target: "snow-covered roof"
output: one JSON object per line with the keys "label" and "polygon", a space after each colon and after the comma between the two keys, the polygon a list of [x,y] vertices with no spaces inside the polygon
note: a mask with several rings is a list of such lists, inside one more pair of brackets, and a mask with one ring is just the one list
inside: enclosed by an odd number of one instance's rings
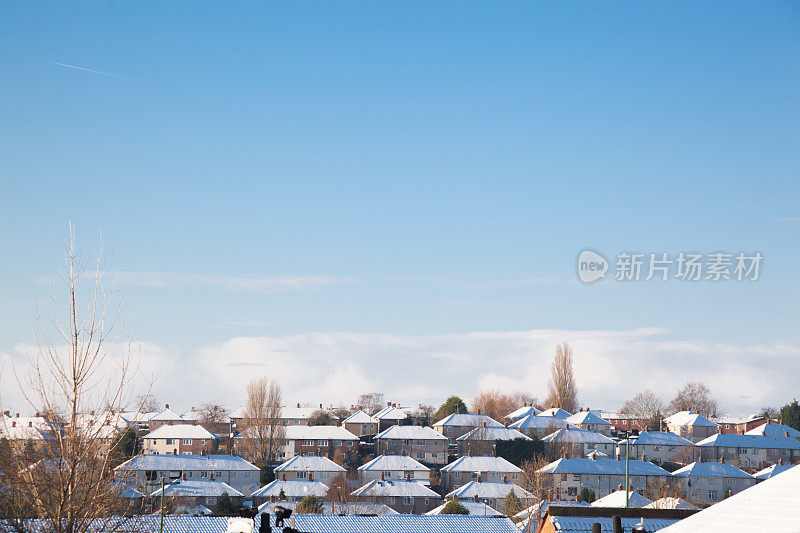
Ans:
{"label": "snow-covered roof", "polygon": [[594,459],[603,458],[607,458],[610,456],[609,455],[599,450],[594,450],[585,455],[589,458],[596,458]]}
{"label": "snow-covered roof", "polygon": [[375,436],[374,439],[416,439],[441,440],[446,438],[431,428],[423,426],[402,426],[394,425]]}
{"label": "snow-covered roof", "polygon": [[176,507],[173,514],[178,515],[203,516],[209,516],[213,514],[213,512],[205,506],[197,504],[183,504]]}
{"label": "snow-covered roof", "polygon": [[338,418],[327,409],[319,407],[307,407],[285,406],[281,408],[281,418],[286,419],[296,419],[305,420],[311,417],[315,413],[319,411],[325,411],[334,419],[338,420]]}
{"label": "snow-covered roof", "polygon": [[672,473],[673,476],[682,478],[687,477],[729,478],[736,478],[751,479],[754,477],[729,463],[711,462],[694,462],[677,470]]}
{"label": "snow-covered roof", "polygon": [[294,425],[285,427],[285,439],[290,440],[357,440],[359,438],[341,426],[314,426]]}
{"label": "snow-covered roof", "polygon": [[523,406],[508,414],[505,418],[513,420],[517,420],[526,416],[533,415],[537,415],[542,412],[536,408],[532,406]]}
{"label": "snow-covered roof", "polygon": [[441,472],[502,472],[521,473],[522,469],[514,465],[502,457],[482,456],[462,456],[455,461],[442,468]]}
{"label": "snow-covered roof", "polygon": [[[604,475],[625,475],[626,461],[613,459],[561,458],[543,467],[539,472],[548,473]],[[629,460],[629,475],[642,476],[670,476],[669,472],[651,462],[638,460]]]}
{"label": "snow-covered roof", "polygon": [[203,427],[198,425],[182,424],[174,425],[163,425],[145,435],[142,439],[161,439],[165,438],[186,439],[217,439],[218,437]]}
{"label": "snow-covered roof", "polygon": [[412,458],[408,456],[400,455],[380,455],[357,469],[361,471],[429,471],[430,469]]}
{"label": "snow-covered roof", "polygon": [[[677,446],[694,446],[694,443],[672,432],[650,431],[641,431],[638,436],[631,437],[630,442],[631,445],[654,445]],[[627,441],[623,440],[618,443],[623,447]]]}
{"label": "snow-covered roof", "polygon": [[560,429],[571,427],[566,421],[566,419],[549,416],[537,415],[529,415],[516,421],[508,426],[509,428],[520,429],[527,428],[536,429],[543,428],[545,429],[550,428],[554,431]]}
{"label": "snow-covered roof", "polygon": [[270,483],[258,489],[251,494],[252,497],[278,497],[282,491],[287,498],[301,498],[310,495],[318,497],[323,497],[327,494],[328,486],[323,483],[317,481],[297,480],[288,480],[284,481],[276,479]]}
{"label": "snow-covered roof", "polygon": [[768,467],[757,472],[753,475],[757,480],[762,481],[769,479],[772,477],[784,472],[789,469],[795,465],[776,464]]}
{"label": "snow-covered roof", "polygon": [[121,416],[130,423],[140,423],[147,422],[158,413],[156,412],[147,412],[145,413],[137,411],[121,412]]}
{"label": "snow-covered roof", "polygon": [[567,422],[574,425],[590,424],[601,425],[606,425],[610,426],[610,423],[599,416],[589,411],[582,411],[567,418],[566,419]]}
{"label": "snow-covered roof", "polygon": [[665,497],[654,501],[644,506],[644,508],[663,509],[678,509],[693,510],[698,509],[697,507],[683,499],[678,497]]}
{"label": "snow-covered roof", "polygon": [[[459,503],[469,511],[469,515],[478,516],[504,516],[503,514],[482,502],[468,501],[460,501]],[[447,502],[424,514],[429,516],[436,515],[440,515]]]}
{"label": "snow-covered roof", "polygon": [[344,423],[362,423],[360,424],[369,423],[377,423],[378,421],[376,418],[372,417],[362,410],[358,410],[346,419],[341,422]]}
{"label": "snow-covered roof", "polygon": [[467,427],[482,427],[485,425],[488,427],[503,427],[503,424],[500,423],[486,415],[480,414],[462,414],[454,413],[433,424],[434,427],[444,426]]}
{"label": "snow-covered roof", "polygon": [[706,427],[718,427],[718,424],[699,414],[689,411],[681,411],[665,418],[665,422],[670,425],[683,426]]}
{"label": "snow-covered roof", "polygon": [[[599,524],[602,532],[609,532],[613,531],[613,518],[610,516],[585,516],[570,514],[562,515],[549,515],[549,520],[553,531],[562,532],[591,532],[594,523]],[[658,531],[678,522],[679,518],[655,518],[633,517],[622,517],[621,522],[622,530],[626,532],[635,531],[635,528],[642,528],[643,531],[652,532]]]}
{"label": "snow-covered roof", "polygon": [[165,408],[165,409],[156,414],[149,419],[155,421],[179,421],[183,420],[180,416],[169,408]]}
{"label": "snow-covered roof", "polygon": [[572,414],[560,408],[550,408],[541,412],[539,416],[553,417],[557,418],[566,419],[573,415]]}
{"label": "snow-covered roof", "polygon": [[452,491],[446,495],[446,499],[473,499],[476,495],[479,499],[488,498],[505,498],[512,490],[517,497],[522,498],[531,498],[533,495],[521,487],[513,483],[493,482],[484,481],[480,482],[476,481],[470,481],[470,482]]}
{"label": "snow-covered roof", "polygon": [[134,457],[117,467],[117,470],[124,470],[183,471],[256,471],[260,469],[239,456],[219,455],[182,455],[148,454]]}
{"label": "snow-covered roof", "polygon": [[615,444],[612,439],[598,432],[594,431],[574,428],[576,429],[561,429],[541,439],[546,442],[575,443]]}
{"label": "snow-covered roof", "polygon": [[708,447],[754,448],[771,449],[781,449],[800,450],[800,441],[789,437],[772,437],[760,435],[746,435],[718,433],[697,443],[697,446]]}
{"label": "snow-covered roof", "polygon": [[[519,519],[527,519],[533,516],[536,521],[537,514],[539,518],[544,516],[550,506],[567,507],[588,507],[590,504],[584,501],[566,500],[547,500],[545,501],[537,502],[514,515],[514,518]],[[524,531],[528,531],[526,528]]]}
{"label": "snow-covered roof", "polygon": [[198,421],[201,417],[201,413],[193,407],[190,410],[182,414],[181,418],[186,421]]}
{"label": "snow-covered roof", "polygon": [[794,438],[800,438],[800,431],[797,430],[787,425],[775,423],[767,423],[763,425],[746,432],[745,435],[761,435],[771,437],[784,437],[786,436]]}
{"label": "snow-covered roof", "polygon": [[687,533],[691,532],[716,533],[747,533],[757,531],[800,531],[800,515],[797,511],[796,502],[800,501],[800,468],[792,468],[785,472],[731,496],[663,530],[662,533]]}
{"label": "snow-covered roof", "polygon": [[373,417],[380,420],[403,420],[407,418],[407,414],[401,410],[397,408],[391,406],[387,406],[387,407],[378,412]]}
{"label": "snow-covered roof", "polygon": [[[201,480],[182,480],[173,484],[169,484],[164,487],[164,492],[165,496],[213,497],[218,497],[225,493],[231,496],[243,496],[243,494],[229,485],[221,481]],[[160,487],[152,493],[151,496],[161,496],[161,487]]]}
{"label": "snow-covered roof", "polygon": [[376,480],[371,481],[363,486],[352,492],[352,496],[377,497],[424,497],[441,498],[441,496],[423,484],[415,481],[397,480]]}
{"label": "snow-covered roof", "polygon": [[229,413],[229,417],[232,419],[243,419],[244,417],[245,412],[245,408],[243,407],[238,407]]}
{"label": "snow-covered roof", "polygon": [[13,419],[13,421],[9,421],[5,424],[0,423],[0,437],[12,440],[55,440],[54,436],[36,427],[32,427],[27,425],[21,425],[15,421],[18,419]]}
{"label": "snow-covered roof", "polygon": [[516,439],[531,440],[529,437],[514,429],[503,427],[478,427],[457,438],[458,441],[477,440],[482,441],[514,440]]}
{"label": "snow-covered roof", "polygon": [[[620,507],[624,508],[626,505],[626,491],[622,490],[618,490],[610,494],[591,503],[591,506],[596,507]],[[634,491],[630,491],[628,494],[628,507],[642,508],[651,503],[653,501]]]}
{"label": "snow-covered roof", "polygon": [[[321,502],[322,506],[322,514],[333,515],[366,515],[370,516],[385,515],[396,515],[400,513],[381,503],[371,502],[367,501],[359,502],[349,501],[351,502]],[[275,506],[280,506],[294,511],[301,501],[282,501],[270,502],[268,501],[258,507],[258,513],[274,513]]]}
{"label": "snow-covered roof", "polygon": [[313,456],[305,455],[303,456],[296,456],[278,466],[274,470],[277,472],[305,471],[320,472],[345,472],[344,468],[325,456]]}

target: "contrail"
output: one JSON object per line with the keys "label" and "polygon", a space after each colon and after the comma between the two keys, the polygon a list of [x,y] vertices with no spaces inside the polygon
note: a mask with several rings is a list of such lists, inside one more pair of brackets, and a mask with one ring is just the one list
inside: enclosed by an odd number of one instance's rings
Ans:
{"label": "contrail", "polygon": [[127,76],[111,73],[101,71],[82,67],[58,62],[52,62],[56,65],[68,68],[80,70],[99,74],[109,76],[123,78],[127,78]]}

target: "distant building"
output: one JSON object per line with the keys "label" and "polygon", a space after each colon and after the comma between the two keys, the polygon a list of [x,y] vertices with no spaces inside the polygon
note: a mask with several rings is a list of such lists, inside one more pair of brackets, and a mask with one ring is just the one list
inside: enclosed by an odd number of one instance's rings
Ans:
{"label": "distant building", "polygon": [[455,444],[457,438],[479,427],[504,427],[504,425],[485,415],[479,414],[452,414],[433,424],[433,429],[437,432],[448,438],[451,444]]}
{"label": "distant building", "polygon": [[485,456],[463,456],[442,468],[440,472],[442,490],[449,492],[472,481],[486,481],[520,483],[523,470],[501,457]]}
{"label": "distant building", "polygon": [[151,432],[163,426],[185,424],[185,421],[176,413],[169,408],[169,404],[166,404],[165,409],[150,417],[148,421],[148,430]]}
{"label": "distant building", "polygon": [[[218,497],[226,494],[230,497],[233,504],[237,506],[241,505],[244,494],[224,482],[208,480],[184,480],[176,484],[165,485],[163,490],[165,498],[168,498],[177,504],[188,505],[192,504],[210,506],[216,504]],[[161,486],[150,494],[151,497],[160,497],[162,491]]]}
{"label": "distant building", "polygon": [[527,416],[535,416],[541,413],[541,411],[535,407],[531,405],[525,405],[506,415],[503,420],[505,422],[508,424],[515,422]]}
{"label": "distant building", "polygon": [[684,499],[696,504],[714,504],[730,496],[755,485],[756,479],[751,475],[728,463],[710,462],[694,462],[672,473],[673,477],[679,481]]}
{"label": "distant building", "polygon": [[626,452],[626,442],[628,446],[628,452],[632,458],[640,458],[646,461],[655,460],[659,463],[669,461],[687,464],[696,460],[699,453],[694,443],[673,433],[654,431],[642,431],[638,435],[618,442],[616,447],[617,455],[624,460]]}
{"label": "distant building", "polygon": [[453,499],[465,501],[479,501],[491,507],[502,508],[503,502],[510,492],[513,492],[525,508],[533,502],[533,495],[515,483],[506,482],[472,481],[455,489],[446,495],[445,499]]}
{"label": "distant building", "polygon": [[249,499],[256,505],[269,501],[274,502],[285,498],[285,501],[294,502],[300,502],[307,496],[314,496],[321,499],[326,496],[328,489],[327,485],[319,481],[299,480],[275,480],[256,490],[251,494]]}
{"label": "distant building", "polygon": [[362,486],[376,479],[387,480],[400,480],[415,481],[426,485],[430,485],[430,469],[407,455],[379,455],[374,459],[359,467],[358,466],[359,485]]}
{"label": "distant building", "polygon": [[457,449],[457,453],[462,456],[467,455],[496,455],[496,443],[500,441],[525,440],[531,440],[529,437],[514,429],[503,427],[478,427],[456,439]]}
{"label": "distant building", "polygon": [[696,443],[713,435],[719,433],[719,425],[703,416],[689,411],[681,411],[666,418],[665,422],[669,431]]}
{"label": "distant building", "polygon": [[[606,496],[625,484],[626,461],[610,459],[570,458],[562,458],[540,469],[540,473],[548,475],[553,492],[553,499],[575,499],[583,487],[592,490],[598,498]],[[640,491],[652,486],[662,486],[670,480],[669,472],[648,461],[630,460],[628,464],[629,472],[629,483],[633,490]]]}
{"label": "distant building", "polygon": [[142,437],[143,449],[146,454],[168,454],[177,455],[181,454],[196,455],[208,455],[216,452],[218,445],[218,437],[201,426],[183,424],[179,425],[162,425]]}
{"label": "distant building", "polygon": [[566,422],[583,430],[594,431],[609,436],[611,432],[611,423],[605,420],[599,416],[587,410],[575,414],[565,419]]}
{"label": "distant building", "polygon": [[373,415],[374,418],[378,420],[379,424],[378,432],[383,431],[394,425],[400,425],[407,419],[407,415],[405,412],[393,405],[390,405]]}
{"label": "distant building", "polygon": [[528,415],[510,424],[508,428],[515,429],[528,436],[541,438],[551,434],[560,429],[565,429],[573,427],[563,418],[559,418],[550,416],[536,415]]}
{"label": "distant building", "polygon": [[359,438],[341,426],[314,426],[294,425],[285,427],[285,444],[280,455],[282,459],[287,459],[297,455],[313,455],[324,456],[342,461],[357,452]]}
{"label": "distant building", "polygon": [[441,496],[423,484],[413,481],[383,480],[373,480],[355,491],[351,494],[360,501],[384,504],[401,514],[425,514],[440,504]]}
{"label": "distant building", "polygon": [[760,435],[770,437],[788,437],[800,440],[800,431],[786,425],[778,423],[768,422],[755,427],[745,432],[746,435]]}
{"label": "distant building", "polygon": [[342,426],[355,435],[359,437],[366,435],[374,435],[378,433],[379,421],[362,410],[358,410],[349,417],[342,421]]}
{"label": "distant building", "polygon": [[547,436],[542,439],[552,454],[567,457],[586,457],[593,452],[600,452],[610,457],[614,455],[615,451],[615,442],[610,438],[598,432],[574,428],[559,430]]}
{"label": "distant building", "polygon": [[346,469],[324,456],[306,456],[296,456],[277,466],[274,470],[276,478],[284,481],[291,480],[318,481],[330,486],[331,483],[338,477],[346,473]]}
{"label": "distant building", "polygon": [[786,464],[795,464],[800,463],[800,441],[793,438],[784,436],[774,437],[759,435],[716,434],[697,443],[697,447],[703,461],[723,461],[733,463],[743,468],[754,469],[760,469],[779,462]]}
{"label": "distant building", "polygon": [[429,427],[415,426],[392,426],[374,437],[377,454],[394,455],[407,455],[416,460],[436,465],[442,465],[447,463],[447,439]]}

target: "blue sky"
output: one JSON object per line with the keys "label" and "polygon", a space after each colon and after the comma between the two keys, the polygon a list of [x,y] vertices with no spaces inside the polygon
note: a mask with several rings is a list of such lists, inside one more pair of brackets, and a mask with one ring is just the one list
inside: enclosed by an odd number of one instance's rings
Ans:
{"label": "blue sky", "polygon": [[[596,355],[612,366],[617,350],[650,362],[623,389],[651,386],[666,394],[684,379],[703,378],[734,412],[796,397],[796,388],[773,381],[788,368],[800,370],[800,335],[797,328],[800,147],[800,9],[796,3],[578,3],[228,4],[144,3],[14,3],[0,7],[0,206],[5,260],[0,263],[0,351],[9,362],[32,342],[34,302],[61,268],[68,219],[73,221],[86,254],[97,248],[99,231],[121,274],[125,321],[146,346],[186,366],[229,348],[265,373],[282,377],[289,388],[302,369],[272,360],[271,346],[302,338],[292,349],[321,354],[319,401],[344,401],[358,393],[330,377],[342,366],[402,401],[435,401],[452,389],[467,397],[486,386],[524,387],[541,396],[547,356],[558,339],[581,343],[589,332],[599,332],[576,355],[586,401],[612,408],[629,392],[611,392],[593,380],[590,363]],[[760,251],[765,257],[760,281],[748,283],[576,283],[575,259],[585,247],[603,252]],[[450,351],[470,351],[474,332],[490,332],[506,340],[476,358],[467,376],[451,377],[444,365],[426,386],[409,393],[412,377],[375,379],[370,354],[398,341],[386,357],[426,364],[445,335]],[[756,369],[768,373],[752,379],[745,399],[723,374],[746,375]],[[674,361],[695,349],[710,355],[705,371]],[[192,393],[156,385],[158,394],[189,405]],[[638,344],[641,328],[656,328],[660,349]],[[246,357],[231,347],[244,339],[267,344]],[[529,365],[532,382],[509,382],[516,363]],[[529,332],[543,344],[515,346],[514,332]],[[599,341],[605,332],[625,332],[613,348]],[[305,400],[313,391],[286,391],[290,399]],[[371,341],[350,346],[337,335]],[[775,361],[768,354],[786,349],[785,360]],[[154,362],[153,373],[169,374]]]}

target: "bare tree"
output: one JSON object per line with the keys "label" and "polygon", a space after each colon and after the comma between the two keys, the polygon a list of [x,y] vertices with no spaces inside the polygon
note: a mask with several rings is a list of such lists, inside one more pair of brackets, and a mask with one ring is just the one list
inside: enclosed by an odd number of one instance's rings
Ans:
{"label": "bare tree", "polygon": [[533,406],[542,410],[542,406],[538,400],[534,395],[524,392],[515,392],[510,395],[511,399],[512,397],[513,402],[517,408],[525,406]]}
{"label": "bare tree", "polygon": [[134,404],[139,412],[144,413],[159,411],[161,409],[161,405],[155,395],[151,394],[141,394],[136,397]]}
{"label": "bare tree", "polygon": [[501,421],[505,416],[519,407],[516,400],[513,396],[501,393],[495,390],[487,390],[482,392],[473,399],[470,404],[472,412],[484,414],[496,420]]}
{"label": "bare tree", "polygon": [[548,398],[547,403],[549,407],[558,407],[573,414],[578,409],[577,392],[577,387],[573,372],[573,357],[571,347],[566,343],[556,346],[556,352],[551,365],[551,376],[548,388]]}
{"label": "bare tree", "polygon": [[709,388],[705,383],[691,381],[684,384],[678,391],[670,403],[668,408],[671,413],[682,411],[691,411],[707,417],[714,416],[718,413],[719,407],[717,400],[713,397]]}
{"label": "bare tree", "polygon": [[646,429],[658,431],[661,427],[661,423],[666,406],[664,400],[650,389],[639,393],[626,402],[619,412],[631,416],[641,423]]}
{"label": "bare tree", "polygon": [[532,506],[529,502],[526,506],[527,513],[526,517],[533,526],[525,529],[533,531],[537,526],[538,521],[543,515],[543,506],[546,506],[556,498],[553,492],[553,474],[544,473],[540,471],[549,464],[546,458],[540,456],[536,456],[531,460],[523,462],[521,466],[523,471],[520,482],[521,486],[532,494]]}
{"label": "bare tree", "polygon": [[251,379],[247,389],[247,399],[243,414],[244,421],[243,440],[246,454],[253,460],[262,464],[274,464],[277,460],[280,449],[284,446],[285,432],[281,416],[282,392],[279,384],[276,379],[269,380],[265,377]]}
{"label": "bare tree", "polygon": [[385,399],[383,393],[373,392],[359,395],[357,402],[357,407],[370,415],[373,415],[384,408]]}
{"label": "bare tree", "polygon": [[[42,307],[37,306],[38,330],[37,339],[38,353],[30,359],[26,373],[17,376],[22,393],[32,410],[50,413],[49,420],[57,420],[64,425],[52,426],[39,446],[21,448],[16,440],[10,440],[5,457],[14,464],[2,466],[3,476],[11,491],[0,490],[1,507],[9,511],[10,525],[19,531],[28,527],[17,518],[31,516],[42,519],[41,529],[55,533],[82,533],[99,528],[109,531],[131,529],[131,525],[112,517],[123,513],[129,504],[121,497],[128,481],[124,476],[115,480],[113,470],[114,448],[122,439],[112,438],[116,426],[110,425],[131,401],[131,389],[137,362],[130,342],[113,343],[119,320],[119,304],[117,290],[104,286],[102,254],[98,256],[96,270],[88,273],[80,261],[71,224],[66,254],[65,290],[63,294],[55,288]],[[21,503],[25,508],[13,509]]]}

